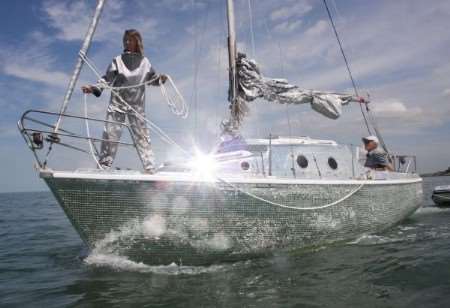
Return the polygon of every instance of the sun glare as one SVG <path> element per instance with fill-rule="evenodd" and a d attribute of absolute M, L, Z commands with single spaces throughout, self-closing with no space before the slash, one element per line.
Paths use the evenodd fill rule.
<path fill-rule="evenodd" d="M 217 162 L 211 154 L 206 154 L 202 153 L 198 150 L 196 150 L 196 154 L 190 163 L 190 167 L 191 167 L 194 174 L 198 177 L 202 179 L 206 179 L 209 181 L 215 181 L 215 174 L 217 170 Z"/>

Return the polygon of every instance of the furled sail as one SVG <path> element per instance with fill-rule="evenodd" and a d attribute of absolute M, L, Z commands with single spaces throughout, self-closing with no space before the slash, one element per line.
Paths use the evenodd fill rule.
<path fill-rule="evenodd" d="M 322 92 L 318 91 L 301 89 L 297 86 L 290 84 L 284 79 L 276 79 L 264 77 L 261 73 L 256 62 L 247 58 L 245 54 L 239 52 L 237 62 L 238 86 L 237 98 L 241 109 L 240 119 L 246 113 L 247 109 L 245 102 L 249 102 L 259 98 L 263 98 L 268 101 L 275 102 L 282 104 L 304 104 L 309 103 L 314 110 L 331 119 L 336 119 L 342 114 L 342 106 L 346 105 L 353 101 L 358 102 L 359 98 L 352 95 Z"/>

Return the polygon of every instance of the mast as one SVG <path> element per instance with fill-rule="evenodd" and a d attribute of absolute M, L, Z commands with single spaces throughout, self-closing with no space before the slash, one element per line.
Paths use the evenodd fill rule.
<path fill-rule="evenodd" d="M 236 59 L 237 56 L 236 47 L 235 18 L 234 17 L 234 5 L 233 0 L 227 0 L 227 10 L 228 32 L 228 42 L 229 64 L 229 82 L 230 80 L 229 96 L 231 116 L 231 120 L 233 127 L 238 127 L 238 121 L 235 116 L 237 104 L 236 100 L 237 96 L 237 82 Z"/>
<path fill-rule="evenodd" d="M 61 124 L 62 116 L 66 111 L 69 102 L 73 93 L 74 88 L 79 77 L 83 64 L 83 60 L 79 57 L 76 64 L 75 68 L 68 86 L 63 102 L 60 110 L 60 114 L 54 128 L 54 134 L 58 131 Z M 97 26 L 104 6 L 105 0 L 98 0 L 96 9 L 94 15 L 90 24 L 80 51 L 80 54 L 87 54 L 89 48 L 91 44 L 92 39 Z"/>

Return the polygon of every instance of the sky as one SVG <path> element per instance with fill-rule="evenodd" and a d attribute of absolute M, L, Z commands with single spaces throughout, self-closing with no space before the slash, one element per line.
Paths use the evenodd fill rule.
<path fill-rule="evenodd" d="M 388 147 L 392 152 L 417 155 L 419 173 L 446 169 L 450 163 L 450 2 L 446 0 L 423 1 L 419 0 L 327 0 L 339 33 L 360 93 L 370 95 L 370 105 Z M 206 151 L 217 142 L 220 121 L 228 116 L 227 87 L 226 20 L 225 1 L 207 0 L 108 0 L 88 55 L 100 71 L 104 71 L 113 58 L 122 52 L 122 37 L 124 29 L 135 28 L 142 32 L 145 53 L 156 70 L 171 76 L 190 108 L 189 118 L 183 120 L 171 113 L 158 88 L 150 86 L 147 91 L 147 116 L 184 148 L 198 147 Z M 31 1 L 1 1 L 0 18 L 0 107 L 0 159 L 3 165 L 0 175 L 0 192 L 46 190 L 45 185 L 33 168 L 34 158 L 18 132 L 16 124 L 23 112 L 29 109 L 59 110 L 83 40 L 96 4 L 94 0 L 69 1 L 65 0 Z M 238 48 L 259 63 L 262 73 L 269 77 L 285 78 L 302 88 L 352 93 L 351 84 L 338 46 L 321 0 L 235 0 Z M 359 144 L 361 136 L 367 135 L 358 105 L 345 107 L 343 116 L 337 120 L 331 120 L 317 114 L 307 106 L 283 106 L 256 100 L 250 104 L 250 112 L 241 129 L 245 137 L 276 135 L 298 135 L 321 139 L 332 139 L 342 143 Z M 92 167 L 93 162 L 88 155 L 72 153 L 58 147 L 51 154 L 51 167 L 67 166 L 71 168 Z M 80 115 L 84 112 L 80 85 L 96 82 L 96 77 L 88 68 L 84 68 L 68 109 L 68 113 Z M 99 98 L 87 97 L 89 116 L 104 118 L 109 97 L 106 92 Z M 157 161 L 162 162 L 176 155 L 173 148 L 165 144 L 151 133 Z M 122 166 L 139 167 L 133 149 L 119 149 L 117 163 Z M 63 125 L 83 132 L 84 124 L 67 121 Z M 102 128 L 92 125 L 90 134 L 100 136 Z"/>

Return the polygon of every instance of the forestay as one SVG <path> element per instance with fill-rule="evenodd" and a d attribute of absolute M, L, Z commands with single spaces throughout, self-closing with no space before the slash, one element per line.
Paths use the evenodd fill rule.
<path fill-rule="evenodd" d="M 238 100 L 241 105 L 259 98 L 263 98 L 268 101 L 275 102 L 282 104 L 305 104 L 309 103 L 314 110 L 331 119 L 337 119 L 342 113 L 342 106 L 346 105 L 353 101 L 360 102 L 359 98 L 349 94 L 330 93 L 318 91 L 301 89 L 297 86 L 290 84 L 284 79 L 277 79 L 264 77 L 261 73 L 257 64 L 254 60 L 247 58 L 245 54 L 239 52 L 237 62 L 238 84 Z M 244 113 L 246 108 L 241 109 Z"/>

